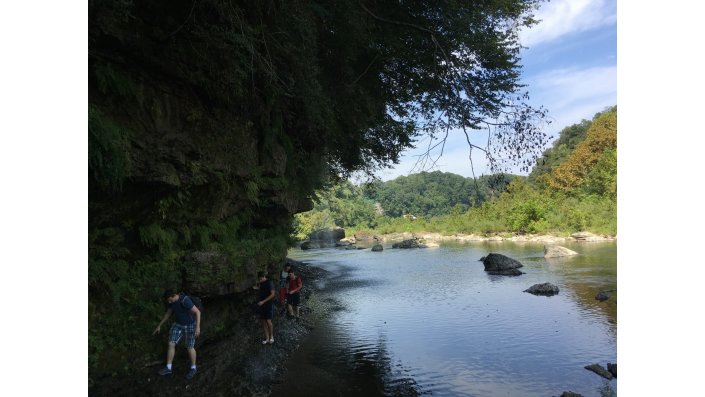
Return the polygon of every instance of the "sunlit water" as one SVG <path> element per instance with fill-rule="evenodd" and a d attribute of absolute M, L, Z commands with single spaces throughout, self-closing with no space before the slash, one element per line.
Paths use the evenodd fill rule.
<path fill-rule="evenodd" d="M 590 364 L 616 363 L 616 291 L 605 303 L 593 299 L 599 291 L 616 289 L 616 243 L 576 243 L 563 245 L 578 252 L 579 256 L 557 259 L 543 259 L 543 244 L 487 243 L 444 244 L 439 248 L 415 249 L 392 249 L 386 245 L 384 251 L 331 249 L 304 251 L 292 249 L 288 256 L 324 268 L 332 273 L 325 285 L 346 308 L 333 314 L 331 330 L 327 330 L 316 357 L 322 367 L 344 367 L 350 377 L 361 379 L 357 391 L 354 387 L 345 395 L 404 395 L 427 394 L 437 396 L 557 396 L 568 389 L 586 396 L 599 396 L 607 381 L 583 367 Z M 491 252 L 501 253 L 522 262 L 524 274 L 517 277 L 487 275 L 479 258 Z M 560 293 L 552 297 L 535 296 L 523 291 L 533 284 L 549 282 L 560 287 Z M 322 394 L 313 382 L 309 395 Z M 617 379 L 608 382 L 609 387 L 616 392 Z"/>

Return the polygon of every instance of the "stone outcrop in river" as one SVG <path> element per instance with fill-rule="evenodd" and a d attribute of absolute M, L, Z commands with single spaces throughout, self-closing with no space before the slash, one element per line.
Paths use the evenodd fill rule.
<path fill-rule="evenodd" d="M 543 283 L 541 284 L 536 284 L 525 290 L 522 292 L 527 292 L 535 295 L 550 296 L 555 295 L 559 293 L 559 288 L 551 283 Z"/>
<path fill-rule="evenodd" d="M 616 378 L 617 378 L 617 364 L 607 363 L 607 368 L 610 373 Z"/>
<path fill-rule="evenodd" d="M 578 255 L 578 253 L 567 248 L 561 246 L 555 245 L 544 245 L 544 257 L 547 258 L 563 257 L 568 256 Z"/>
<path fill-rule="evenodd" d="M 589 365 L 584 367 L 584 368 L 596 373 L 597 374 L 609 380 L 613 379 L 613 374 L 600 365 L 598 364 L 593 364 Z"/>
<path fill-rule="evenodd" d="M 403 240 L 403 241 L 395 243 L 392 244 L 392 248 L 399 248 L 403 249 L 414 248 L 425 248 L 425 246 L 420 239 L 416 238 L 412 238 L 412 239 Z"/>
<path fill-rule="evenodd" d="M 497 275 L 507 275 L 514 276 L 524 274 L 524 273 L 517 269 L 524 266 L 518 261 L 501 254 L 491 253 L 479 260 L 484 263 L 485 270 L 488 274 Z"/>
<path fill-rule="evenodd" d="M 598 235 L 588 232 L 579 232 L 571 234 L 571 237 L 577 241 L 585 242 L 589 242 L 606 241 L 613 240 L 616 238 L 614 237 L 602 235 Z"/>
<path fill-rule="evenodd" d="M 330 248 L 338 246 L 350 245 L 349 241 L 341 244 L 340 241 L 345 238 L 345 229 L 338 227 L 335 228 L 321 229 L 312 232 L 309 236 L 309 240 L 302 243 L 300 247 L 304 250 L 315 248 Z"/>
<path fill-rule="evenodd" d="M 583 397 L 582 395 L 571 391 L 564 391 L 561 395 L 560 397 Z"/>

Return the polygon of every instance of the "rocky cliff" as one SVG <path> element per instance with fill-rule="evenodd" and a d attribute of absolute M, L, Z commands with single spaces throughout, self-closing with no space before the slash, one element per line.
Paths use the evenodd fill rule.
<path fill-rule="evenodd" d="M 219 75 L 227 71 L 237 75 L 236 56 L 219 64 L 228 54 L 219 53 L 210 58 L 208 46 L 219 42 L 198 42 L 199 30 L 190 26 L 190 34 L 179 36 L 177 31 L 187 9 L 154 2 L 149 5 L 98 1 L 91 3 L 89 35 L 89 365 L 91 382 L 163 355 L 164 344 L 147 338 L 164 310 L 160 297 L 162 290 L 170 286 L 203 297 L 206 302 L 242 292 L 254 284 L 257 270 L 278 268 L 285 258 L 292 214 L 312 208 L 308 198 L 326 171 L 319 146 L 300 151 L 302 144 L 275 115 L 268 114 L 266 106 L 255 109 L 259 100 L 275 102 L 234 86 L 216 89 L 210 85 L 236 81 Z M 226 316 L 216 321 L 210 317 L 211 334 L 228 326 Z M 252 84 L 261 84 L 262 75 L 252 74 Z M 228 90 L 233 96 L 223 97 Z"/>

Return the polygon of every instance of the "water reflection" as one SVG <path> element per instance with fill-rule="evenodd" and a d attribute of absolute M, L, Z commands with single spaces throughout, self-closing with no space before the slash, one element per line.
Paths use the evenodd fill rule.
<path fill-rule="evenodd" d="M 418 396 L 423 394 L 413 378 L 408 375 L 409 370 L 400 363 L 393 364 L 387 346 L 387 338 L 383 329 L 377 329 L 377 335 L 374 340 L 354 335 L 354 325 L 344 322 L 336 322 L 336 327 L 330 327 L 325 324 L 321 327 L 314 329 L 304 342 L 305 347 L 294 353 L 290 360 L 292 364 L 282 384 L 274 386 L 271 396 L 302 396 L 339 396 L 343 397 L 364 396 Z"/>
<path fill-rule="evenodd" d="M 539 244 L 476 243 L 472 244 L 445 244 L 439 249 L 411 250 L 386 250 L 382 252 L 329 250 L 316 252 L 292 252 L 294 257 L 322 267 L 333 275 L 326 282 L 326 291 L 347 309 L 336 313 L 331 327 L 314 330 L 305 346 L 312 346 L 291 361 L 301 362 L 308 379 L 316 379 L 316 386 L 293 394 L 295 387 L 280 395 L 366 395 L 504 396 L 509 395 L 536 396 L 558 395 L 564 390 L 573 390 L 587 397 L 601 395 L 602 378 L 584 369 L 587 364 L 616 362 L 616 292 L 604 303 L 594 299 L 600 290 L 616 289 L 616 243 L 565 245 L 581 255 L 549 261 L 543 258 L 543 246 Z M 479 258 L 491 252 L 501 253 L 522 262 L 525 274 L 515 277 L 487 275 Z M 532 285 L 546 282 L 558 285 L 562 292 L 552 297 L 536 296 L 522 292 Z M 616 379 L 607 384 L 616 391 Z"/>

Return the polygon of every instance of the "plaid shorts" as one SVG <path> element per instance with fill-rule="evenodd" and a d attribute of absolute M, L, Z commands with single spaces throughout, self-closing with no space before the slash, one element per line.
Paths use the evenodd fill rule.
<path fill-rule="evenodd" d="M 182 334 L 186 335 L 185 343 L 187 348 L 193 348 L 195 345 L 196 336 L 195 338 L 195 323 L 187 325 L 181 325 L 175 322 L 170 329 L 169 342 L 172 343 L 177 344 L 181 338 Z"/>

